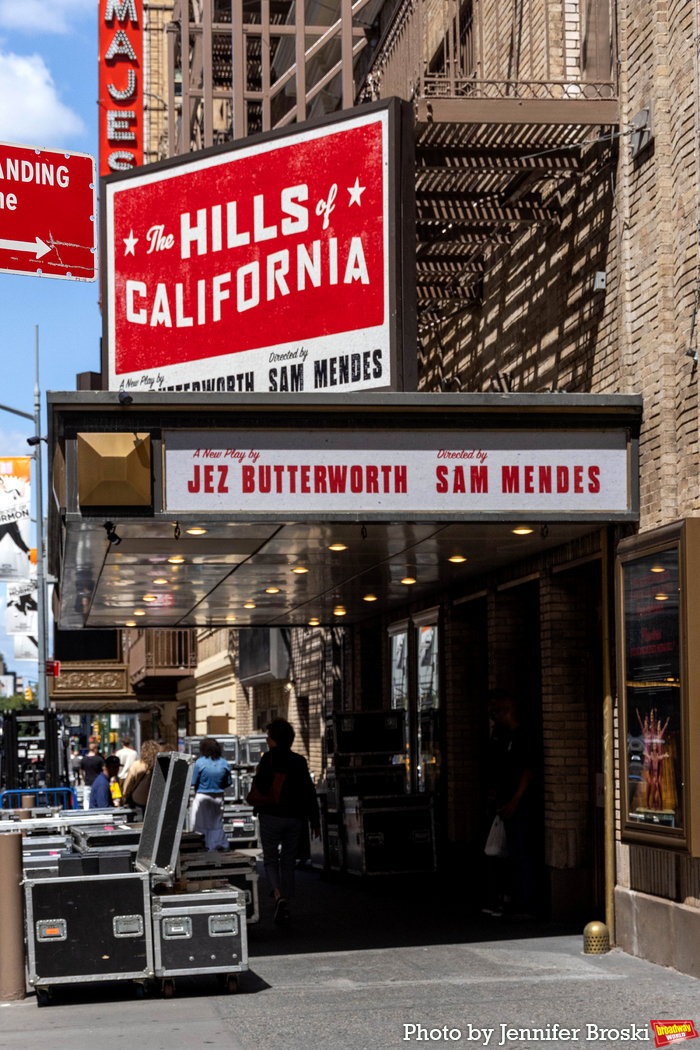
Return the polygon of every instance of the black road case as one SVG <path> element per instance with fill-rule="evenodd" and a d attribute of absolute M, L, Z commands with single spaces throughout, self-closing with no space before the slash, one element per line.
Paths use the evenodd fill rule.
<path fill-rule="evenodd" d="M 333 871 L 343 871 L 345 867 L 345 854 L 343 836 L 343 828 L 341 823 L 330 824 L 330 819 L 327 828 L 328 868 Z"/>
<path fill-rule="evenodd" d="M 405 727 L 405 712 L 400 709 L 391 711 L 340 713 L 333 713 L 334 754 L 338 755 L 399 754 L 406 750 Z"/>
<path fill-rule="evenodd" d="M 175 752 L 166 752 L 157 755 L 135 863 L 137 870 L 170 879 L 175 876 L 179 855 L 179 849 L 184 826 L 195 759 L 192 755 Z"/>
<path fill-rule="evenodd" d="M 195 883 L 199 880 L 226 879 L 232 887 L 242 893 L 245 901 L 247 922 L 252 923 L 259 921 L 259 901 L 257 865 L 255 859 L 235 851 L 230 852 L 215 851 L 196 854 L 180 854 L 180 874 L 191 883 Z"/>
<path fill-rule="evenodd" d="M 76 824 L 71 827 L 71 836 L 74 849 L 79 852 L 85 852 L 95 849 L 101 849 L 117 850 L 132 849 L 135 854 L 139 845 L 141 834 L 140 828 L 134 828 L 105 823 L 104 825 L 98 826 Z"/>
<path fill-rule="evenodd" d="M 239 764 L 242 766 L 257 766 L 263 754 L 269 750 L 266 733 L 258 735 L 251 735 L 239 738 Z"/>
<path fill-rule="evenodd" d="M 326 770 L 324 784 L 327 796 L 329 812 L 337 811 L 342 808 L 343 797 L 354 796 L 360 797 L 371 796 L 394 796 L 405 794 L 407 790 L 406 768 L 404 764 L 389 764 L 380 766 L 343 767 Z"/>
<path fill-rule="evenodd" d="M 351 873 L 364 875 L 383 874 L 426 873 L 436 870 L 436 860 L 433 808 L 430 796 L 415 795 L 393 797 L 345 798 L 343 812 L 345 835 L 345 854 L 346 870 Z"/>
<path fill-rule="evenodd" d="M 153 896 L 152 904 L 155 973 L 158 977 L 165 978 L 192 974 L 215 973 L 234 975 L 248 969 L 247 927 L 245 919 L 245 905 L 238 890 L 226 891 L 206 891 L 199 893 Z"/>
<path fill-rule="evenodd" d="M 230 805 L 224 805 L 224 830 L 232 848 L 253 845 L 257 845 L 257 822 L 254 816 L 252 806 L 238 804 Z"/>
<path fill-rule="evenodd" d="M 44 994 L 53 985 L 124 979 L 142 981 L 154 975 L 149 880 L 146 874 L 131 873 L 127 874 L 71 878 L 25 879 L 27 963 L 29 985 Z"/>

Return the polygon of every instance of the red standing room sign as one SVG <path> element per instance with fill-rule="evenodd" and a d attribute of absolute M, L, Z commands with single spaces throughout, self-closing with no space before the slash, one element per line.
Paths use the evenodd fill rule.
<path fill-rule="evenodd" d="M 416 304 L 406 292 L 406 260 L 411 267 L 413 233 L 404 236 L 397 139 L 401 105 L 394 101 L 320 123 L 308 122 L 295 131 L 258 136 L 232 148 L 202 151 L 193 158 L 176 158 L 134 174 L 106 179 L 103 195 L 105 342 L 110 390 L 150 390 L 310 392 L 337 387 L 348 390 L 401 388 L 406 337 L 405 311 Z"/>
<path fill-rule="evenodd" d="M 99 0 L 99 96 L 100 174 L 104 175 L 119 171 L 127 171 L 143 163 L 143 85 L 142 0 Z"/>
<path fill-rule="evenodd" d="M 0 272 L 91 282 L 97 279 L 97 232 L 95 159 L 86 154 L 14 144 L 0 144 Z"/>

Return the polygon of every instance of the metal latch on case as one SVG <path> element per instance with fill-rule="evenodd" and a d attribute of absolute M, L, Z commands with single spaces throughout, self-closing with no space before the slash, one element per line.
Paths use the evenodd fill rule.
<path fill-rule="evenodd" d="M 210 937 L 234 936 L 238 934 L 238 916 L 235 914 L 226 914 L 224 915 L 211 915 L 208 919 L 208 927 Z"/>
<path fill-rule="evenodd" d="M 113 935 L 118 938 L 139 937 L 143 935 L 144 931 L 144 923 L 143 916 L 139 915 L 124 915 L 113 917 Z"/>
<path fill-rule="evenodd" d="M 54 919 L 50 920 L 39 920 L 36 924 L 36 937 L 38 942 L 55 941 L 65 941 L 67 938 L 67 923 L 65 919 Z"/>

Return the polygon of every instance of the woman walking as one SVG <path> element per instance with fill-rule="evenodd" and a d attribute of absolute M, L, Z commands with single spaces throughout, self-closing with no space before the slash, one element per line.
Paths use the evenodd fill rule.
<path fill-rule="evenodd" d="M 131 764 L 125 779 L 122 793 L 127 806 L 133 807 L 137 813 L 137 819 L 142 819 L 148 800 L 156 757 L 163 749 L 155 740 L 147 740 L 142 745 L 139 758 Z"/>
<path fill-rule="evenodd" d="M 192 784 L 195 791 L 195 796 L 192 807 L 192 822 L 194 832 L 204 833 L 206 849 L 227 851 L 230 847 L 223 825 L 224 789 L 232 783 L 229 763 L 222 756 L 222 748 L 218 741 L 212 738 L 205 738 L 200 743 L 200 756 L 195 763 Z"/>
<path fill-rule="evenodd" d="M 302 828 L 308 819 L 314 837 L 320 837 L 320 820 L 316 795 L 305 758 L 291 750 L 295 735 L 293 726 L 283 718 L 276 718 L 267 727 L 267 740 L 270 750 L 262 756 L 247 800 L 259 815 L 265 873 L 275 898 L 274 922 L 281 925 L 288 917 L 289 900 L 293 897 L 295 864 Z"/>

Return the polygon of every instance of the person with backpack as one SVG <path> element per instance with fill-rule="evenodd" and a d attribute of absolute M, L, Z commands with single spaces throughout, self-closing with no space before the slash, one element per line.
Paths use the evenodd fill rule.
<path fill-rule="evenodd" d="M 267 741 L 270 749 L 261 758 L 247 800 L 259 817 L 265 874 L 273 892 L 275 903 L 274 922 L 279 925 L 289 919 L 289 903 L 294 894 L 295 861 L 304 824 L 308 819 L 314 839 L 320 837 L 320 822 L 317 798 L 305 758 L 291 750 L 295 735 L 294 727 L 283 718 L 276 718 L 267 727 Z"/>

